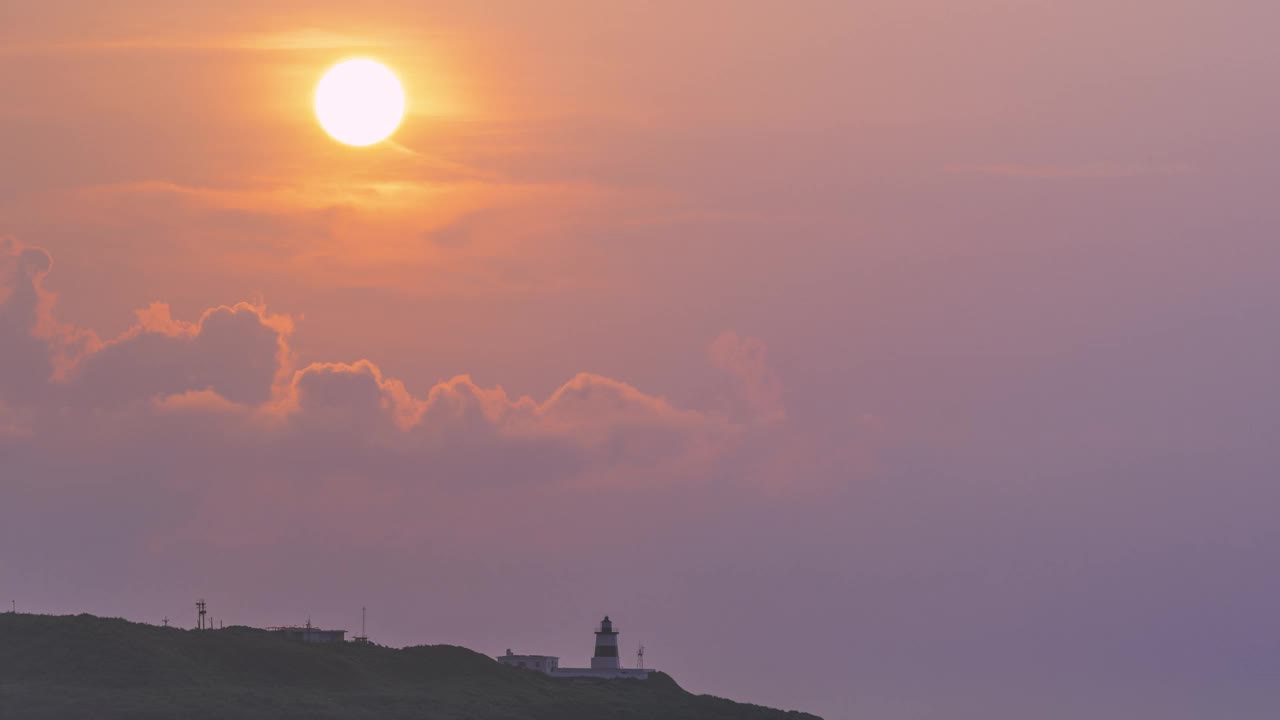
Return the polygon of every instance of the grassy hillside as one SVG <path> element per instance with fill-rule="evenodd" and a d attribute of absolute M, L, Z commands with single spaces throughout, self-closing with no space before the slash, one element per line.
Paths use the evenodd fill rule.
<path fill-rule="evenodd" d="M 255 719 L 364 720 L 629 720 L 816 720 L 809 714 L 783 712 L 685 692 L 669 677 L 657 672 L 648 680 L 554 679 L 529 671 L 504 667 L 487 657 L 458 646 L 424 646 L 399 650 L 369 645 L 305 645 L 260 630 L 238 627 L 200 633 L 83 615 L 62 617 L 4 614 L 0 616 L 0 718 L 7 720 L 149 719 L 216 720 Z"/>

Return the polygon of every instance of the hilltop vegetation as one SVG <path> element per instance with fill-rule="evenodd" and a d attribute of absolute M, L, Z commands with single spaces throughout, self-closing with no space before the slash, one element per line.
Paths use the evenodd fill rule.
<path fill-rule="evenodd" d="M 773 710 L 685 692 L 668 676 L 657 672 L 648 680 L 553 679 L 534 672 L 504 667 L 486 656 L 455 646 L 427 646 L 399 649 L 357 644 L 306 645 L 261 630 L 241 627 L 205 632 L 188 631 L 83 615 L 64 617 L 0 614 L 0 718 L 11 720 L 147 719 L 218 720 L 615 720 L 817 720 L 811 715 Z"/>

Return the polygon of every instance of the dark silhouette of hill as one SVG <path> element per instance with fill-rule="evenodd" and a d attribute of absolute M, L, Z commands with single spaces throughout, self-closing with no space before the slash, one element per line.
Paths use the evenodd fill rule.
<path fill-rule="evenodd" d="M 114 720 L 292 720 L 708 720 L 817 720 L 814 715 L 776 710 L 685 692 L 666 674 L 656 673 L 648 680 L 553 679 L 532 671 L 505 667 L 484 655 L 456 646 L 426 646 L 396 649 L 364 644 L 308 645 L 258 629 L 237 627 L 201 632 L 159 627 L 85 615 L 67 616 L 0 614 L 0 718 L 7 720 Z"/>

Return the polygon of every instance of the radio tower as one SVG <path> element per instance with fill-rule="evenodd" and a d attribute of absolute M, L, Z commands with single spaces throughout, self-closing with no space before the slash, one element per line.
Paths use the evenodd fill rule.
<path fill-rule="evenodd" d="M 637 654 L 637 669 L 644 669 L 644 661 L 645 649 L 643 645 L 640 645 Z"/>
<path fill-rule="evenodd" d="M 198 624 L 197 629 L 201 630 L 206 629 L 206 602 L 203 598 L 197 601 L 196 605 L 198 612 Z"/>
<path fill-rule="evenodd" d="M 368 643 L 368 639 L 366 629 L 366 608 L 362 606 L 362 615 L 361 632 L 360 636 L 355 637 L 354 641 L 358 643 Z"/>

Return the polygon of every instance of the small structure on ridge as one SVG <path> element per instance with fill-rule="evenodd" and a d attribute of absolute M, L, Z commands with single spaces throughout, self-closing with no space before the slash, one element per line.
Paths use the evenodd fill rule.
<path fill-rule="evenodd" d="M 266 628 L 270 631 L 280 634 L 289 639 L 310 643 L 340 643 L 345 641 L 346 630 L 326 630 L 313 627 L 309 618 L 305 626 L 275 626 Z"/>
<path fill-rule="evenodd" d="M 515 655 L 511 649 L 507 649 L 506 654 L 497 658 L 498 662 L 508 666 L 529 669 L 549 674 L 558 669 L 559 658 L 554 656 L 534 655 Z"/>

